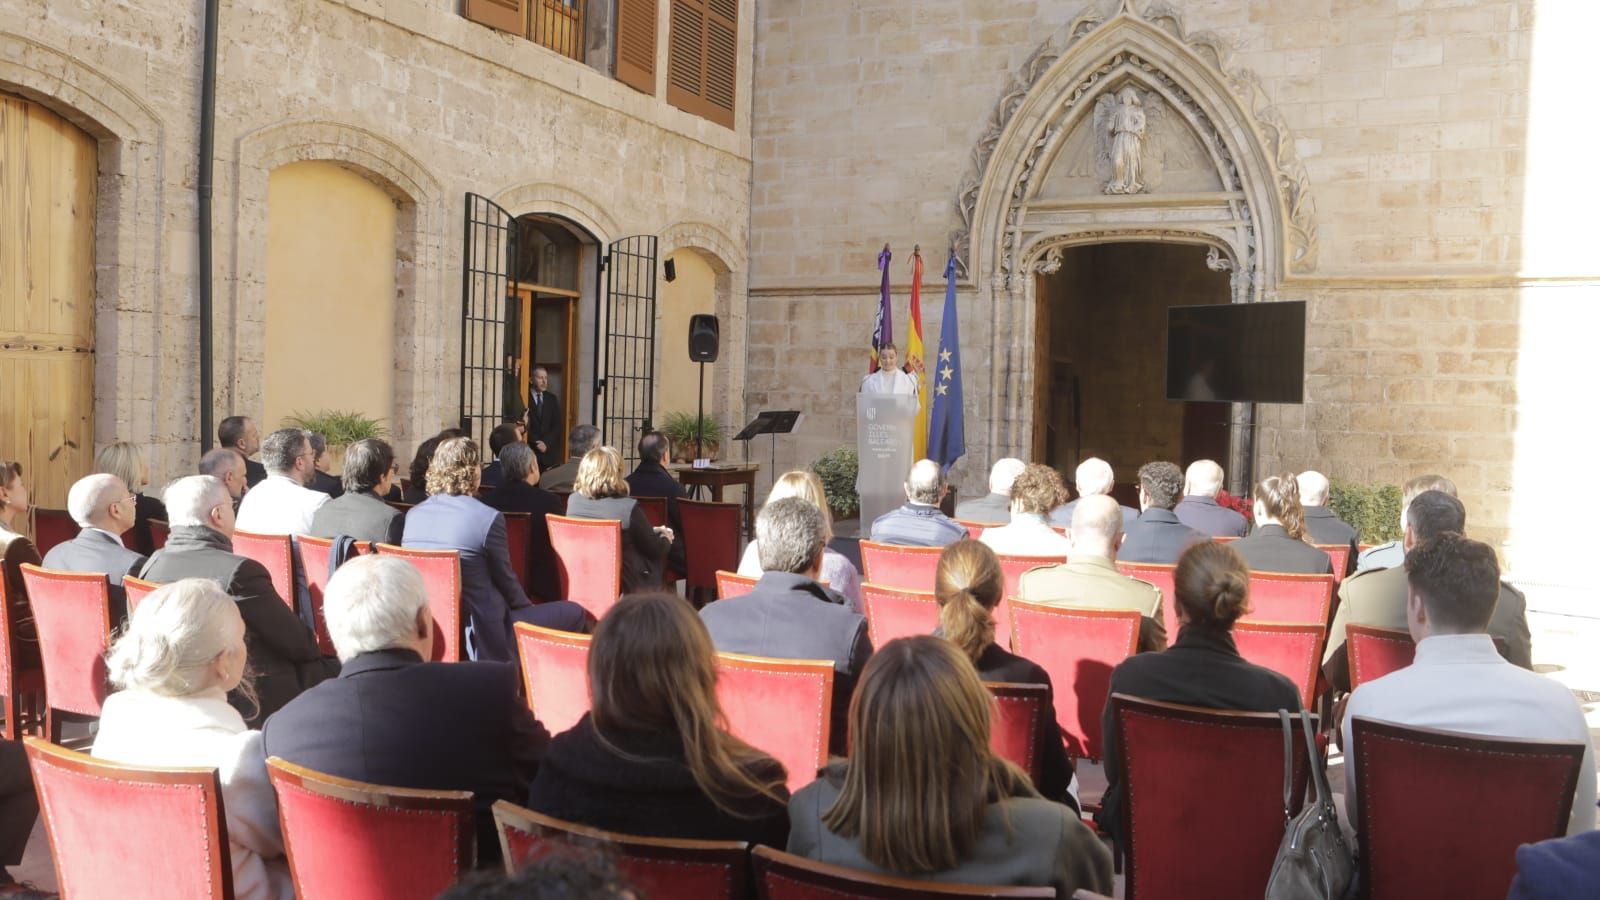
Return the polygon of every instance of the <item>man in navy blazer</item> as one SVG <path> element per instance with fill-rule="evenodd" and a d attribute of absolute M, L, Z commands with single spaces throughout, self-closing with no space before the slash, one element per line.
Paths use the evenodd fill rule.
<path fill-rule="evenodd" d="M 1224 470 L 1213 460 L 1198 460 L 1190 464 L 1185 475 L 1184 496 L 1174 509 L 1174 514 L 1180 522 L 1212 537 L 1244 537 L 1248 529 L 1246 517 L 1236 511 L 1222 506 L 1215 500 L 1224 483 Z"/>
<path fill-rule="evenodd" d="M 78 480 L 68 492 L 68 510 L 81 529 L 77 536 L 52 548 L 43 558 L 44 568 L 75 572 L 105 573 L 108 577 L 112 624 L 119 625 L 126 616 L 126 600 L 123 579 L 125 575 L 136 575 L 147 560 L 144 556 L 126 547 L 120 537 L 133 526 L 135 515 L 135 497 L 119 477 L 108 474 L 94 474 Z"/>
<path fill-rule="evenodd" d="M 1183 473 L 1172 462 L 1149 462 L 1139 469 L 1141 514 L 1127 534 L 1118 554 L 1119 561 L 1174 564 L 1185 549 L 1194 544 L 1211 540 L 1210 536 L 1181 523 L 1173 511 L 1183 486 Z"/>
<path fill-rule="evenodd" d="M 478 815 L 478 849 L 481 862 L 495 861 L 501 855 L 490 808 L 500 798 L 522 803 L 550 736 L 518 696 L 519 672 L 514 664 L 493 662 L 424 663 L 433 643 L 432 622 L 423 581 L 414 566 L 394 557 L 364 556 L 347 561 L 328 582 L 324 607 L 328 630 L 343 665 L 340 676 L 306 691 L 267 720 L 261 733 L 264 753 L 337 777 L 415 789 L 472 791 Z"/>

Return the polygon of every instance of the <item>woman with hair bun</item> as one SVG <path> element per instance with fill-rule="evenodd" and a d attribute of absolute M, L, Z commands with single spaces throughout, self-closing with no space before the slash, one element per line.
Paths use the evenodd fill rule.
<path fill-rule="evenodd" d="M 1313 544 L 1307 530 L 1296 476 L 1292 474 L 1266 477 L 1256 485 L 1254 496 L 1254 529 L 1250 535 L 1231 544 L 1252 571 L 1260 571 L 1306 574 L 1332 574 L 1331 557 Z"/>
<path fill-rule="evenodd" d="M 1113 670 L 1108 691 L 1153 700 L 1222 710 L 1268 712 L 1285 709 L 1296 713 L 1301 707 L 1298 688 L 1284 675 L 1242 659 L 1231 636 L 1235 622 L 1249 610 L 1249 570 L 1232 545 L 1207 542 L 1191 546 L 1178 560 L 1174 574 L 1176 609 L 1180 627 L 1176 640 L 1164 652 L 1139 654 L 1126 659 Z M 1115 836 L 1121 824 L 1122 796 L 1112 709 L 1108 702 L 1103 715 L 1104 764 L 1107 786 L 1102 807 L 1094 819 L 1102 832 Z"/>

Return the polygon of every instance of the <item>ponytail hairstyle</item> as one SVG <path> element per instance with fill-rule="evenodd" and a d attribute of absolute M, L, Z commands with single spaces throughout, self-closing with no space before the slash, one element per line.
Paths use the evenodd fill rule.
<path fill-rule="evenodd" d="M 974 663 L 995 639 L 995 624 L 993 610 L 1000 600 L 1004 586 L 1003 575 L 996 555 L 990 547 L 969 537 L 947 545 L 939 557 L 934 590 L 939 609 L 940 630 L 943 636 L 957 647 Z"/>
<path fill-rule="evenodd" d="M 237 650 L 229 623 L 241 621 L 236 603 L 213 579 L 189 578 L 162 586 L 140 603 L 123 632 L 107 653 L 108 679 L 119 688 L 137 690 L 170 697 L 189 697 L 216 687 L 211 664 L 221 655 Z M 248 671 L 237 689 L 254 705 L 255 699 Z"/>
<path fill-rule="evenodd" d="M 1305 527 L 1305 520 L 1296 476 L 1291 473 L 1277 476 L 1269 476 L 1256 485 L 1254 500 L 1262 504 L 1267 515 L 1277 520 L 1291 538 L 1309 543 L 1310 539 Z"/>
<path fill-rule="evenodd" d="M 1193 545 L 1179 557 L 1174 574 L 1176 604 L 1183 613 L 1187 622 L 1223 630 L 1231 630 L 1235 622 L 1249 610 L 1248 595 L 1248 568 L 1242 557 L 1227 544 L 1207 541 Z"/>

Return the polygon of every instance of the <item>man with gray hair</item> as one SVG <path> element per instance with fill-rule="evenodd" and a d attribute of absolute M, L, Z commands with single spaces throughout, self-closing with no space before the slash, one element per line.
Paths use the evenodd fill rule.
<path fill-rule="evenodd" d="M 1349 551 L 1345 575 L 1353 571 L 1357 561 L 1358 535 L 1354 528 L 1343 521 L 1328 505 L 1330 490 L 1329 479 L 1321 473 L 1313 470 L 1308 470 L 1296 476 L 1304 518 L 1305 529 L 1314 543 L 1322 545 L 1348 545 Z"/>
<path fill-rule="evenodd" d="M 1018 587 L 1019 596 L 1026 601 L 1058 606 L 1137 610 L 1141 615 L 1138 652 L 1164 650 L 1168 642 L 1161 611 L 1162 595 L 1155 585 L 1119 574 L 1114 565 L 1122 534 L 1121 509 L 1111 496 L 1097 495 L 1083 498 L 1074 511 L 1071 535 L 1072 547 L 1067 563 L 1035 568 L 1023 574 Z"/>
<path fill-rule="evenodd" d="M 1052 526 L 1071 528 L 1076 504 L 1083 498 L 1111 494 L 1115 484 L 1114 472 L 1109 463 L 1097 457 L 1091 457 L 1081 463 L 1075 470 L 1073 487 L 1079 493 L 1079 497 L 1052 510 L 1049 519 Z M 1123 517 L 1122 529 L 1125 533 L 1137 519 L 1140 511 L 1126 506 L 1120 506 Z"/>
<path fill-rule="evenodd" d="M 384 499 L 396 482 L 399 470 L 393 449 L 387 442 L 375 437 L 352 442 L 346 449 L 342 466 L 341 494 L 316 509 L 308 535 L 331 539 L 343 535 L 356 540 L 400 544 L 404 529 L 404 513 L 389 505 Z"/>
<path fill-rule="evenodd" d="M 1225 478 L 1223 469 L 1215 461 L 1204 459 L 1191 463 L 1185 473 L 1184 497 L 1173 510 L 1179 522 L 1213 537 L 1244 537 L 1248 530 L 1248 520 L 1237 511 L 1221 506 L 1216 499 L 1222 488 Z"/>
<path fill-rule="evenodd" d="M 122 543 L 122 535 L 132 527 L 135 516 L 134 496 L 118 476 L 107 474 L 93 474 L 78 480 L 69 491 L 67 505 L 70 513 L 81 529 L 77 536 L 50 549 L 43 558 L 44 568 L 75 572 L 104 573 L 108 576 L 112 623 L 116 627 L 126 616 L 126 602 L 122 579 L 127 575 L 136 575 L 147 559 Z M 236 458 L 232 451 L 223 451 Z"/>
<path fill-rule="evenodd" d="M 743 597 L 713 602 L 700 611 L 718 651 L 790 659 L 831 659 L 835 669 L 830 745 L 835 752 L 844 753 L 849 702 L 855 682 L 872 651 L 864 617 L 852 611 L 845 599 L 824 589 L 816 580 L 822 563 L 826 532 L 820 510 L 802 498 L 788 497 L 765 504 L 757 518 L 757 547 L 764 573 L 754 589 Z"/>
<path fill-rule="evenodd" d="M 1011 519 L 1010 507 L 1012 486 L 1016 479 L 1023 471 L 1026 464 L 1019 459 L 1006 457 L 999 460 L 993 465 L 989 477 L 989 492 L 985 497 L 964 501 L 958 504 L 955 510 L 955 517 L 962 520 L 990 524 L 1008 524 Z"/>
<path fill-rule="evenodd" d="M 543 472 L 540 479 L 541 485 L 547 490 L 554 492 L 572 492 L 578 468 L 584 455 L 598 444 L 600 433 L 594 425 L 580 424 L 571 429 L 568 438 L 568 459 L 560 465 Z"/>
<path fill-rule="evenodd" d="M 522 803 L 550 737 L 519 696 L 520 672 L 515 664 L 492 662 L 429 663 L 434 643 L 434 624 L 422 578 L 412 565 L 395 557 L 361 556 L 344 563 L 332 576 L 325 591 L 324 609 L 328 630 L 343 666 L 338 678 L 327 680 L 301 694 L 270 718 L 261 731 L 264 753 L 338 777 L 415 789 L 472 791 L 477 812 L 479 863 L 492 862 L 500 858 L 491 807 L 497 799 Z"/>
<path fill-rule="evenodd" d="M 246 460 L 233 448 L 219 447 L 208 452 L 201 458 L 197 473 L 215 477 L 222 481 L 234 501 L 236 509 L 243 495 L 248 489 Z"/>
<path fill-rule="evenodd" d="M 939 505 L 948 491 L 943 470 L 938 463 L 924 458 L 915 463 L 904 486 L 908 503 L 878 517 L 872 524 L 870 540 L 880 543 L 913 546 L 943 547 L 967 536 L 967 530 L 940 510 Z"/>
<path fill-rule="evenodd" d="M 278 535 L 297 535 L 309 533 L 316 511 L 331 499 L 328 495 L 308 488 L 315 475 L 316 452 L 307 432 L 292 427 L 272 432 L 262 444 L 261 455 L 268 477 L 249 491 L 239 506 L 237 528 L 247 532 Z"/>

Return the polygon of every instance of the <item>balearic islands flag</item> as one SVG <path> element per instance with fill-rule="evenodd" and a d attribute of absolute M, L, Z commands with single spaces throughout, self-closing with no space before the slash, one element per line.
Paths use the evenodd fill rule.
<path fill-rule="evenodd" d="M 906 361 L 918 386 L 918 408 L 913 427 L 914 443 L 914 459 L 919 460 L 925 458 L 928 441 L 928 384 L 924 369 L 924 349 L 920 303 L 920 288 L 923 271 L 923 263 L 919 247 L 914 249 L 913 260 L 913 277 L 910 294 L 909 313 L 909 335 L 907 339 Z"/>
<path fill-rule="evenodd" d="M 964 438 L 964 417 L 960 354 L 958 313 L 956 301 L 956 258 L 952 249 L 944 274 L 947 283 L 937 361 L 933 369 L 933 398 L 927 457 L 938 462 L 945 471 L 965 453 Z"/>
<path fill-rule="evenodd" d="M 878 256 L 878 265 L 882 273 L 880 299 L 874 333 L 872 339 L 872 351 L 868 374 L 878 371 L 879 350 L 884 345 L 892 342 L 892 309 L 890 300 L 889 265 L 892 255 L 887 242 Z"/>

